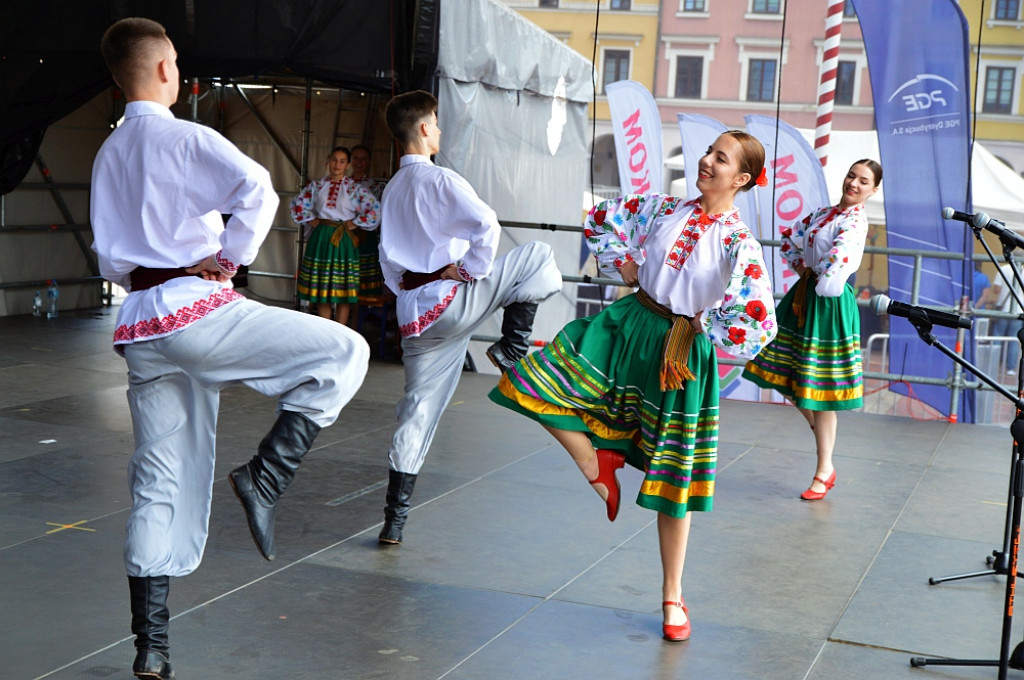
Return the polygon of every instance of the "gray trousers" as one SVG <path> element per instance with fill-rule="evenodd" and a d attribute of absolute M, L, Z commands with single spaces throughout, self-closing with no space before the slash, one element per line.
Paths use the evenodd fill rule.
<path fill-rule="evenodd" d="M 220 390 L 242 384 L 266 396 L 279 396 L 278 409 L 300 412 L 321 427 L 330 426 L 360 386 L 368 368 L 369 349 L 363 338 L 353 331 L 326 319 L 244 300 L 222 307 L 171 336 L 127 345 L 124 350 L 129 372 L 128 402 L 131 411 L 136 448 L 127 469 L 133 504 L 127 522 L 127 536 L 124 555 L 128 576 L 184 576 L 199 567 L 207 539 L 215 461 L 215 441 Z"/>
<path fill-rule="evenodd" d="M 516 302 L 540 302 L 556 294 L 561 288 L 562 282 L 550 246 L 541 242 L 530 242 L 514 249 L 496 260 L 491 274 L 485 278 L 460 286 L 454 299 L 437 320 L 419 336 L 403 338 L 402 344 L 405 379 L 405 394 L 396 407 L 398 423 L 389 452 L 389 468 L 399 472 L 417 474 L 421 468 L 442 414 L 457 387 L 472 332 L 496 311 Z"/>

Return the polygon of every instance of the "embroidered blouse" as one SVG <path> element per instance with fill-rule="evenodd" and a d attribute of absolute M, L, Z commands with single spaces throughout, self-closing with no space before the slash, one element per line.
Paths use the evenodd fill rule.
<path fill-rule="evenodd" d="M 417 337 L 438 319 L 455 297 L 458 287 L 491 274 L 501 232 L 495 212 L 479 197 L 468 182 L 452 170 L 437 166 L 426 156 L 407 154 L 401 158 L 399 169 L 385 187 L 382 203 L 386 227 L 381 231 L 380 262 L 385 283 L 397 296 L 397 314 L 400 333 L 404 337 Z M 457 264 L 463 281 L 437 280 L 412 290 L 401 290 L 399 283 L 404 272 L 430 273 L 452 263 Z"/>
<path fill-rule="evenodd" d="M 862 204 L 841 211 L 838 207 L 822 207 L 791 227 L 780 228 L 782 238 L 781 255 L 791 267 L 802 264 L 810 267 L 817 276 L 816 293 L 824 297 L 837 297 L 843 293 L 847 279 L 860 267 L 868 230 L 866 212 Z"/>
<path fill-rule="evenodd" d="M 175 118 L 166 106 L 150 101 L 133 101 L 126 104 L 124 121 L 103 143 L 93 164 L 90 214 L 96 251 L 102 277 L 130 290 L 130 272 L 137 267 L 162 268 L 190 267 L 213 255 L 223 272 L 232 276 L 240 265 L 250 265 L 270 228 L 279 202 L 268 172 L 213 129 Z M 218 308 L 245 298 L 226 283 L 189 276 L 173 279 L 153 288 L 130 292 L 119 309 L 114 338 L 115 346 L 167 336 L 184 328 Z M 221 214 L 231 215 L 225 224 Z"/>
<path fill-rule="evenodd" d="M 313 181 L 294 197 L 290 205 L 292 219 L 300 225 L 317 218 L 338 222 L 352 220 L 357 227 L 367 231 L 376 229 L 380 223 L 381 209 L 378 201 L 371 191 L 357 181 L 347 177 L 337 180 L 325 177 Z"/>
<path fill-rule="evenodd" d="M 584 223 L 585 237 L 603 272 L 618 276 L 617 269 L 631 259 L 639 264 L 638 277 L 640 286 L 657 301 L 677 314 L 692 316 L 700 314 L 704 330 L 710 340 L 730 354 L 742 358 L 752 358 L 775 337 L 777 331 L 773 297 L 761 247 L 735 210 L 717 215 L 704 215 L 698 200 L 683 203 L 682 199 L 662 194 L 630 195 L 600 203 L 591 210 Z"/>

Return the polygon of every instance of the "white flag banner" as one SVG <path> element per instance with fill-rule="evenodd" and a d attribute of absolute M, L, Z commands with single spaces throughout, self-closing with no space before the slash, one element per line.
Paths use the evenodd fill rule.
<path fill-rule="evenodd" d="M 758 238 L 780 239 L 780 228 L 794 224 L 816 209 L 829 205 L 829 198 L 823 169 L 814 150 L 800 132 L 789 124 L 772 117 L 748 114 L 745 118 L 748 132 L 758 138 L 765 148 L 768 186 L 757 189 L 761 227 Z M 772 270 L 773 277 L 772 284 L 776 292 L 785 293 L 798 279 L 797 275 L 783 263 L 779 250 L 775 249 Z M 778 139 L 776 148 L 776 130 Z"/>
<path fill-rule="evenodd" d="M 661 129 L 660 116 L 655 102 L 649 91 L 642 85 L 634 81 L 626 80 L 611 83 L 605 87 L 612 121 L 621 190 L 623 194 L 648 194 L 661 192 L 663 180 Z"/>

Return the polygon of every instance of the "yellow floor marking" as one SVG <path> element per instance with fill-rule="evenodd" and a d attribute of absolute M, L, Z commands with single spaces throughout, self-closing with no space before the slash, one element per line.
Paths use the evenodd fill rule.
<path fill-rule="evenodd" d="M 88 520 L 83 520 L 70 524 L 66 524 L 50 522 L 46 522 L 47 525 L 57 527 L 56 528 L 46 532 L 47 535 L 68 529 L 73 529 L 90 532 L 94 532 L 97 530 L 89 528 L 78 526 L 87 523 Z"/>

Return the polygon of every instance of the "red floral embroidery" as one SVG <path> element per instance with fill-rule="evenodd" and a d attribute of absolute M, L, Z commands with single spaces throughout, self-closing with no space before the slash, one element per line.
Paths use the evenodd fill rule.
<path fill-rule="evenodd" d="M 421 333 L 431 324 L 438 319 L 442 312 L 448 307 L 458 291 L 458 285 L 454 285 L 449 294 L 432 308 L 423 314 L 416 320 L 401 326 L 399 330 L 403 338 Z"/>
<path fill-rule="evenodd" d="M 596 226 L 602 226 L 606 218 L 606 210 L 600 210 L 595 212 L 593 216 L 594 222 Z"/>
<path fill-rule="evenodd" d="M 745 275 L 750 277 L 756 279 L 761 277 L 763 273 L 762 269 L 759 264 L 751 263 L 745 268 L 744 273 Z"/>
<path fill-rule="evenodd" d="M 759 322 L 764 320 L 767 316 L 767 311 L 764 305 L 760 301 L 754 300 L 747 303 L 745 309 L 747 315 Z"/>
<path fill-rule="evenodd" d="M 594 233 L 590 228 L 585 228 L 584 230 L 584 234 L 586 238 L 590 238 L 593 237 Z"/>
<path fill-rule="evenodd" d="M 218 308 L 237 300 L 246 299 L 234 289 L 223 289 L 207 298 L 196 301 L 192 306 L 179 309 L 176 313 L 162 318 L 155 317 L 151 319 L 138 322 L 132 325 L 121 325 L 114 331 L 114 344 L 124 344 L 136 341 L 152 339 L 168 335 L 193 323 Z"/>
<path fill-rule="evenodd" d="M 733 343 L 738 345 L 744 343 L 746 335 L 746 330 L 738 327 L 730 327 L 728 332 L 729 340 Z"/>
<path fill-rule="evenodd" d="M 631 213 L 635 214 L 639 208 L 639 198 L 632 198 L 634 199 L 627 200 L 624 204 L 625 208 Z"/>
<path fill-rule="evenodd" d="M 336 208 L 337 204 L 337 199 L 344 180 L 329 180 L 329 186 L 328 197 L 326 203 L 326 208 Z"/>

